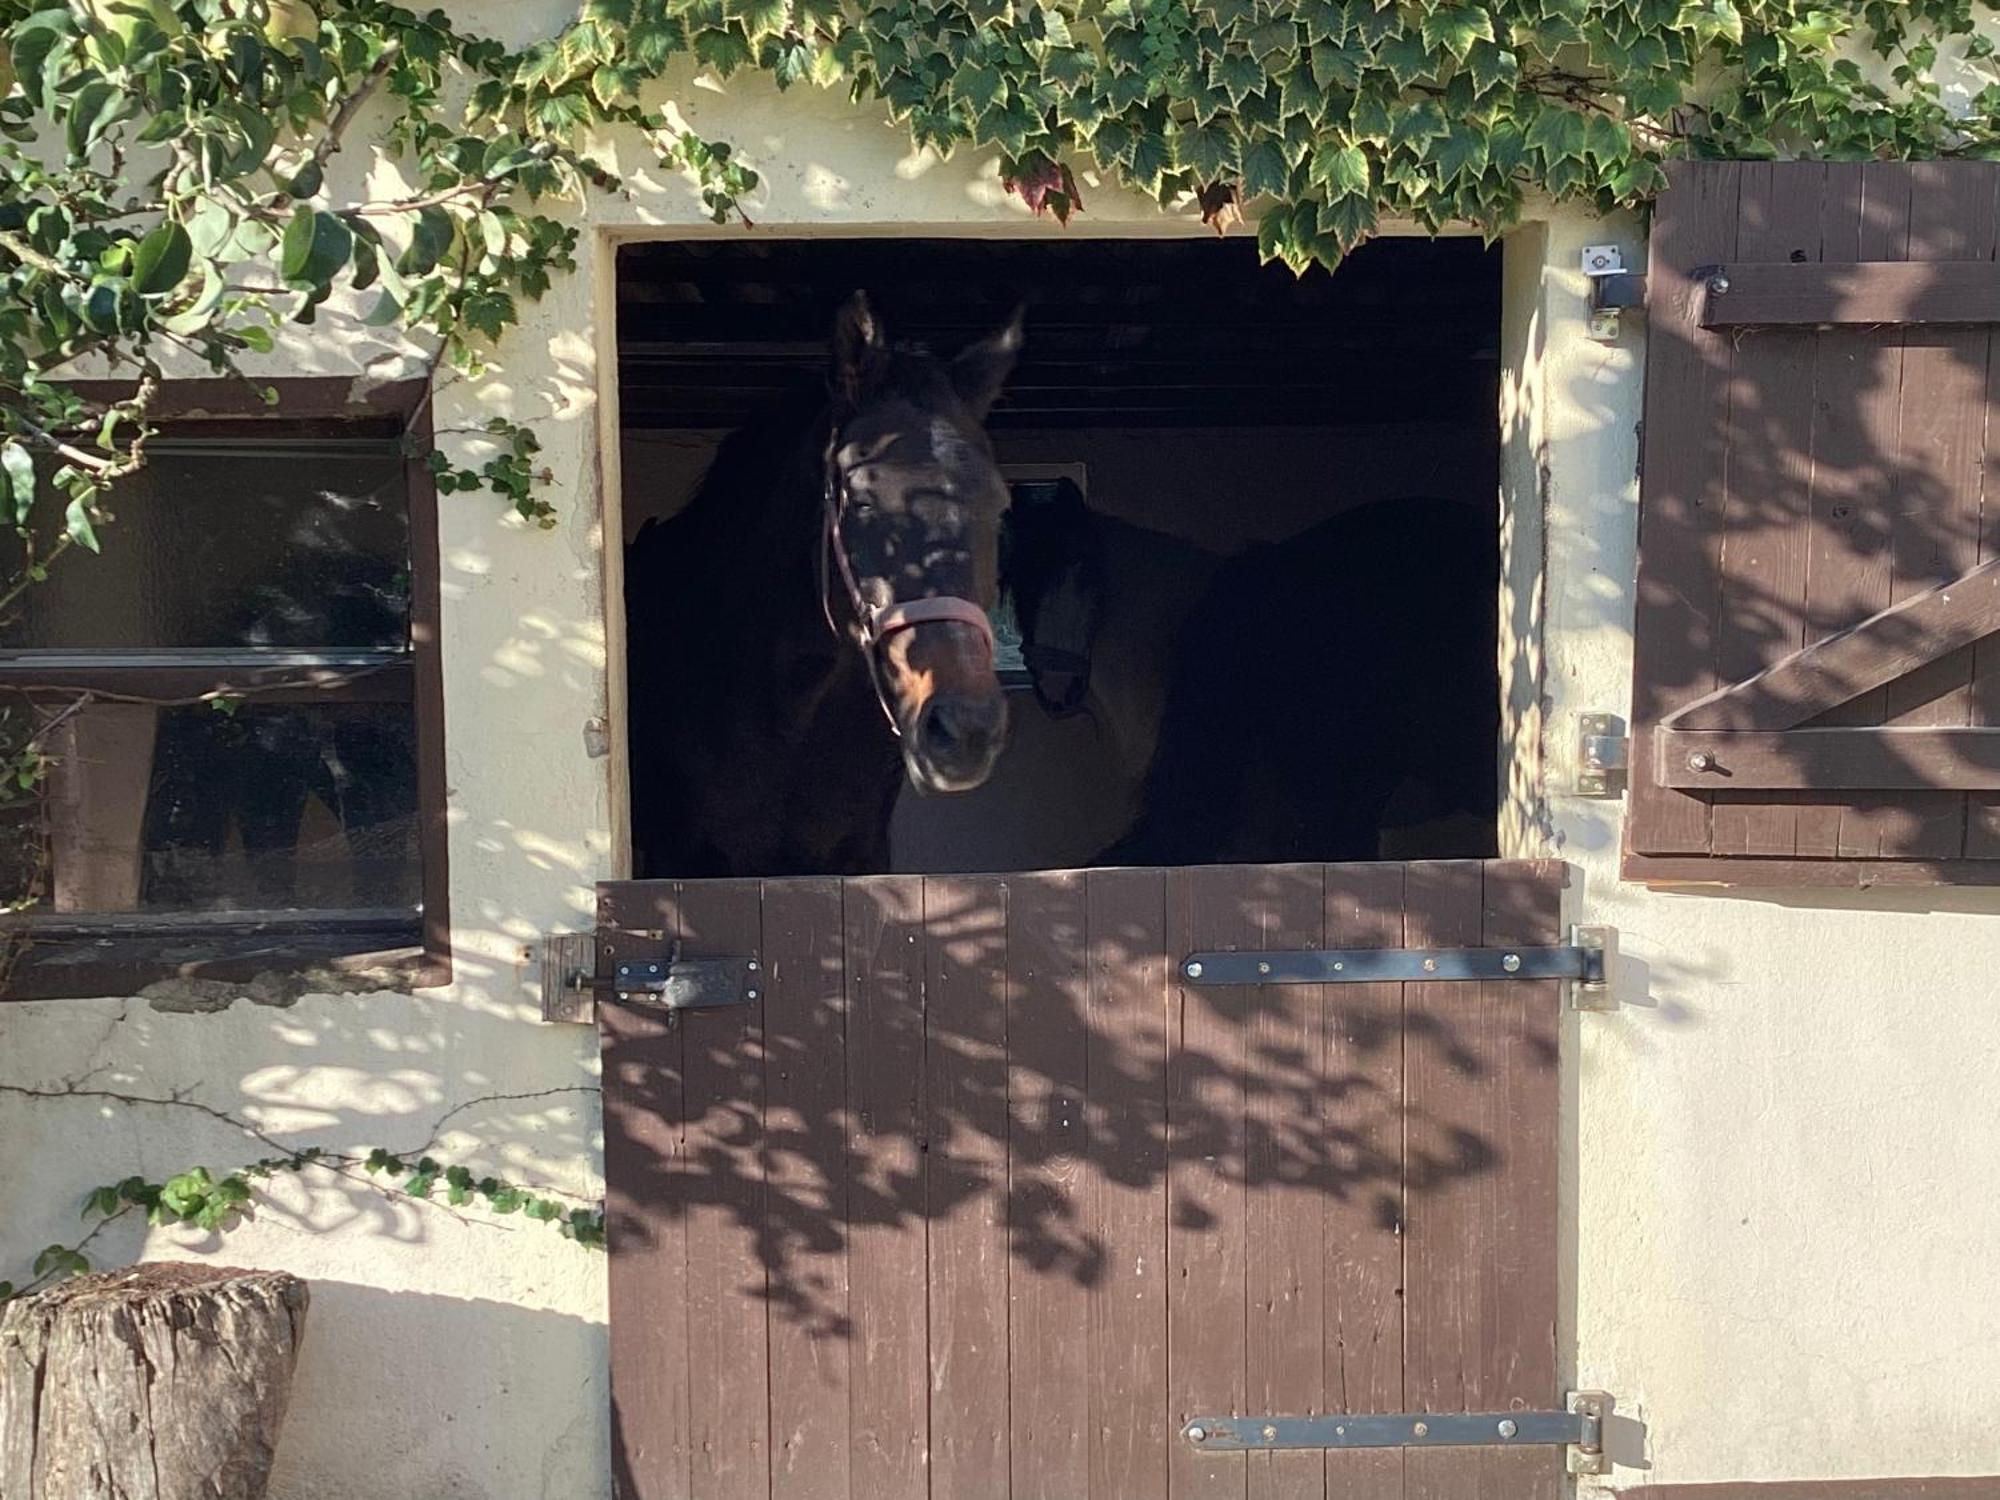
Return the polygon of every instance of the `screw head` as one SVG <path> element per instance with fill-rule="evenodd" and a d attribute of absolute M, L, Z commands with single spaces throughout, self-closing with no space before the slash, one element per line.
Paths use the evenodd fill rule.
<path fill-rule="evenodd" d="M 1184 967 L 1185 974 L 1190 978 L 1200 978 L 1203 972 L 1203 965 L 1198 961 L 1190 961 Z"/>
<path fill-rule="evenodd" d="M 1522 960 L 1519 954 L 1509 953 L 1503 956 L 1501 963 L 1503 970 L 1508 973 L 1515 973 L 1519 971 L 1522 965 Z"/>
<path fill-rule="evenodd" d="M 1707 752 L 1695 752 L 1688 757 L 1688 764 L 1691 769 L 1701 773 L 1714 769 L 1716 763 L 1713 755 Z"/>
<path fill-rule="evenodd" d="M 1258 966 L 1258 971 L 1260 975 L 1267 975 L 1271 973 L 1271 966 L 1269 962 L 1259 962 Z"/>
<path fill-rule="evenodd" d="M 1427 1436 L 1429 1432 L 1429 1428 L 1427 1422 L 1419 1421 L 1414 1424 L 1413 1431 L 1413 1435 L 1420 1438 Z"/>
<path fill-rule="evenodd" d="M 648 964 L 648 974 L 658 975 L 661 971 L 659 964 Z"/>
<path fill-rule="evenodd" d="M 1205 1440 L 1208 1435 L 1206 1429 L 1199 1425 L 1192 1425 L 1187 1430 L 1186 1434 L 1189 1440 L 1199 1443 Z"/>
<path fill-rule="evenodd" d="M 1497 1430 L 1499 1435 L 1503 1438 L 1511 1438 L 1517 1435 L 1518 1429 L 1516 1422 L 1511 1419 L 1504 1419 L 1498 1423 Z"/>
<path fill-rule="evenodd" d="M 753 1001 L 759 999 L 759 990 L 752 988 L 746 991 L 746 998 Z"/>
<path fill-rule="evenodd" d="M 1424 972 L 1435 972 L 1438 967 L 1437 960 L 1430 958 L 1426 958 L 1422 964 Z"/>
<path fill-rule="evenodd" d="M 759 971 L 759 964 L 757 960 L 753 959 L 748 961 L 746 966 L 748 971 L 754 973 Z"/>
<path fill-rule="evenodd" d="M 1262 1428 L 1262 1436 L 1267 1441 L 1274 1441 L 1277 1435 L 1277 1430 L 1274 1425 L 1268 1424 Z"/>
<path fill-rule="evenodd" d="M 1717 275 L 1709 279 L 1707 283 L 1707 289 L 1711 294 L 1719 296 L 1725 295 L 1731 290 L 1731 285 L 1726 275 Z"/>

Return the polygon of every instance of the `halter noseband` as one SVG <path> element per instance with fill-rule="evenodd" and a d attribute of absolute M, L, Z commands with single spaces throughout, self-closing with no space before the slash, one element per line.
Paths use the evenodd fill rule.
<path fill-rule="evenodd" d="M 984 640 L 990 660 L 996 652 L 996 638 L 986 611 L 973 601 L 953 595 L 928 596 L 877 608 L 864 597 L 839 529 L 847 499 L 836 458 L 840 428 L 836 422 L 830 430 L 824 456 L 824 493 L 819 572 L 823 611 L 830 630 L 838 639 L 842 634 L 833 614 L 831 580 L 837 570 L 857 621 L 871 684 L 893 734 L 900 738 L 902 732 L 888 698 L 877 654 L 882 643 L 895 634 L 926 624 L 950 622 L 972 626 Z"/>

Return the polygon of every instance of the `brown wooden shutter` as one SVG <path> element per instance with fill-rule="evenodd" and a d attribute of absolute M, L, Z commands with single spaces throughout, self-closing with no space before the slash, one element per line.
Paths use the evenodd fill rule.
<path fill-rule="evenodd" d="M 1698 163 L 1677 164 L 1655 212 L 1650 253 L 1631 783 L 1625 865 L 1631 878 L 1796 886 L 2000 881 L 2000 476 L 1987 478 L 1999 434 L 1994 329 L 2000 322 L 2000 267 L 1995 261 L 2000 165 L 1985 163 Z"/>

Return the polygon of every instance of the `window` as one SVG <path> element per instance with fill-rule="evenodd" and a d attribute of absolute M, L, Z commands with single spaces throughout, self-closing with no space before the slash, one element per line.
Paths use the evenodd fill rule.
<path fill-rule="evenodd" d="M 8 889 L 29 902 L 12 929 L 17 954 L 8 997 L 119 992 L 172 973 L 220 977 L 366 958 L 422 959 L 410 982 L 443 983 L 446 936 L 433 492 L 427 470 L 406 451 L 421 385 L 392 387 L 360 409 L 345 404 L 347 381 L 285 381 L 275 410 L 231 382 L 172 387 L 145 468 L 116 489 L 102 557 L 63 559 L 0 620 L 0 710 L 36 728 L 51 765 L 37 798 L 17 808 Z M 24 557 L 21 538 L 0 540 L 0 573 L 15 575 Z"/>

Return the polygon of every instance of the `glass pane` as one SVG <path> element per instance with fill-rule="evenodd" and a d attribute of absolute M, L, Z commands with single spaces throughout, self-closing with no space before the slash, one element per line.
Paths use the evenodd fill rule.
<path fill-rule="evenodd" d="M 68 649 L 401 647 L 407 642 L 409 537 L 405 461 L 394 441 L 314 442 L 289 445 L 153 441 L 146 467 L 115 488 L 102 556 L 65 555 L 51 567 L 48 580 L 25 591 L 12 618 L 0 619 L 0 647 Z M 0 536 L 0 579 L 20 573 L 22 542 L 11 532 Z M 40 510 L 49 528 L 60 525 L 60 500 L 46 493 Z M 52 536 L 39 540 L 45 555 Z"/>
<path fill-rule="evenodd" d="M 45 908 L 60 912 L 160 912 L 417 907 L 421 900 L 413 710 L 405 703 L 248 704 L 226 714 L 209 704 L 162 708 L 130 704 L 92 704 L 64 721 L 47 748 L 55 761 L 49 784 L 50 866 Z"/>

